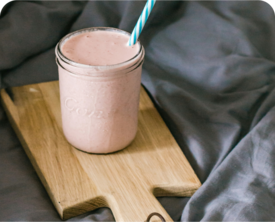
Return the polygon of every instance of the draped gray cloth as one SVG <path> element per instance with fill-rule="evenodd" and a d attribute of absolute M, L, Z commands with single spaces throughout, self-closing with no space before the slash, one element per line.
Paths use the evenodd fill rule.
<path fill-rule="evenodd" d="M 186 1 L 157 1 L 141 35 L 140 39 L 146 50 L 145 62 L 143 67 L 142 82 L 150 94 L 156 106 L 202 183 L 202 187 L 190 198 L 178 197 L 157 198 L 175 221 L 260 221 L 275 220 L 275 55 L 275 19 L 273 10 L 267 3 L 259 1 Z M 93 26 L 103 26 L 116 27 L 131 32 L 145 3 L 144 1 L 92 1 L 88 2 L 74 1 L 35 1 L 31 2 L 19 1 L 10 3 L 1 11 L 0 22 L 0 78 L 1 88 L 54 80 L 58 79 L 57 68 L 55 62 L 54 47 L 61 37 L 72 31 Z M 32 167 L 7 119 L 2 107 L 0 105 L 0 220 L 49 221 L 60 221 L 59 217 L 45 190 Z M 114 221 L 111 211 L 106 207 L 69 219 L 73 221 Z"/>

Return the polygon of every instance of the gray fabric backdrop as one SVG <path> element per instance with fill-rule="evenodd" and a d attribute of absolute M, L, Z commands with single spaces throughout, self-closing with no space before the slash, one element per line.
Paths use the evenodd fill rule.
<path fill-rule="evenodd" d="M 273 10 L 268 4 L 258 1 L 235 2 L 213 1 L 209 2 L 157 1 L 140 39 L 146 50 L 146 55 L 142 77 L 142 83 L 150 93 L 157 108 L 201 181 L 203 185 L 191 198 L 165 197 L 158 199 L 174 220 L 191 221 L 254 221 L 275 220 L 275 89 L 275 19 Z M 116 27 L 131 32 L 144 5 L 144 1 L 92 1 L 88 2 L 72 1 L 37 1 L 31 2 L 19 1 L 8 4 L 2 11 L 0 18 L 0 78 L 1 88 L 58 79 L 54 48 L 59 39 L 69 32 L 82 28 L 93 26 L 107 26 Z M 29 221 L 48 220 L 60 220 L 56 211 L 21 146 L 7 119 L 2 107 L 0 105 L 0 220 L 25 220 Z M 71 220 L 110 221 L 114 218 L 109 209 L 103 208 L 71 219 Z"/>

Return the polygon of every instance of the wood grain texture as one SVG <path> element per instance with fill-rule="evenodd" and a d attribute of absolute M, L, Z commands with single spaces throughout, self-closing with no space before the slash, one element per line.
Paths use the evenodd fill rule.
<path fill-rule="evenodd" d="M 2 102 L 10 121 L 26 152 L 62 219 L 66 219 L 100 207 L 109 207 L 113 213 L 116 221 L 144 221 L 150 213 L 155 212 L 162 214 L 167 221 L 173 221 L 154 196 L 190 196 L 199 188 L 201 184 L 175 140 L 143 88 L 141 91 L 138 133 L 133 143 L 124 150 L 110 154 L 100 155 L 84 153 L 72 147 L 66 140 L 62 132 L 58 81 L 43 83 L 11 88 L 9 95 L 5 89 L 1 91 Z M 155 217 L 150 221 L 158 221 Z"/>

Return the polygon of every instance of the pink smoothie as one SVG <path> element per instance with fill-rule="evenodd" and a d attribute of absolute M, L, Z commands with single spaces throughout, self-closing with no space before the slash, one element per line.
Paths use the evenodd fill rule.
<path fill-rule="evenodd" d="M 144 53 L 143 49 L 139 43 L 132 47 L 127 46 L 129 35 L 121 31 L 115 30 L 93 30 L 74 34 L 62 40 L 60 44 L 57 48 L 57 61 L 59 65 L 59 73 L 60 95 L 63 132 L 68 141 L 75 147 L 81 150 L 91 153 L 110 153 L 124 148 L 131 143 L 135 136 L 137 131 L 138 110 L 140 86 L 141 70 Z"/>
<path fill-rule="evenodd" d="M 63 46 L 61 50 L 65 56 L 71 60 L 78 62 L 78 63 L 95 66 L 101 66 L 118 64 L 126 61 L 134 57 L 138 53 L 139 49 L 139 45 L 137 44 L 131 47 L 127 46 L 127 44 L 129 37 L 125 35 L 116 32 L 108 31 L 95 31 L 97 32 L 84 33 L 71 37 Z"/>

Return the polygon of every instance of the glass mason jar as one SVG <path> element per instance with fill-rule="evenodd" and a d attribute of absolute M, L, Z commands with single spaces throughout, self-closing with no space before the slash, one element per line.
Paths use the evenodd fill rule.
<path fill-rule="evenodd" d="M 56 60 L 58 66 L 60 94 L 61 111 L 63 132 L 68 142 L 76 148 L 89 153 L 111 153 L 123 149 L 132 142 L 135 137 L 137 131 L 139 100 L 142 67 L 145 52 L 143 46 L 138 42 L 139 49 L 137 54 L 128 60 L 118 64 L 102 66 L 94 66 L 77 63 L 65 57 L 61 50 L 64 43 L 71 37 L 85 32 L 106 31 L 117 32 L 124 35 L 130 36 L 130 34 L 119 29 L 102 27 L 84 29 L 71 33 L 62 38 L 55 48 Z"/>

